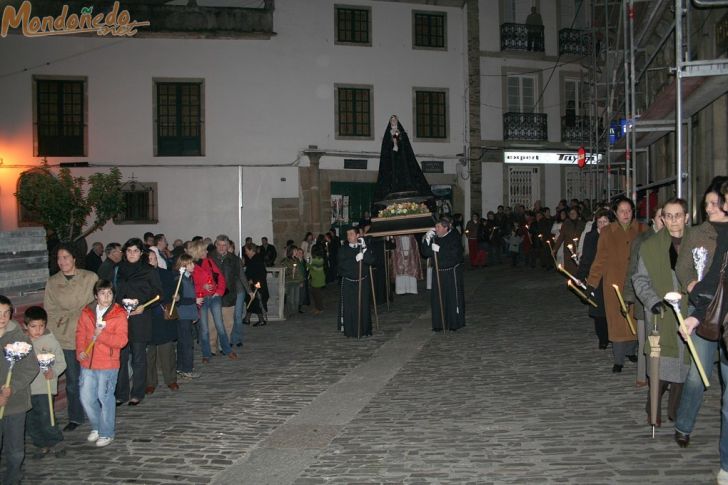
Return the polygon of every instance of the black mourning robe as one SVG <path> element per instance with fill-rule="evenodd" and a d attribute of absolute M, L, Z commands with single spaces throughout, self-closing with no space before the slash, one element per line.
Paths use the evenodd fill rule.
<path fill-rule="evenodd" d="M 385 258 L 385 242 L 383 238 L 373 238 L 369 237 L 367 243 L 368 246 L 374 257 L 374 262 L 372 265 L 372 274 L 374 279 L 374 283 L 376 302 L 378 305 L 386 303 L 386 289 Z"/>
<path fill-rule="evenodd" d="M 346 242 L 338 251 L 338 270 L 340 278 L 340 291 L 338 321 L 337 326 L 339 330 L 343 329 L 345 336 L 350 337 L 372 335 L 372 327 L 370 307 L 371 290 L 369 274 L 369 267 L 376 261 L 371 249 L 365 250 L 362 262 L 361 280 L 359 277 L 359 263 L 354 259 L 360 251 L 358 244 L 353 248 Z M 361 329 L 358 328 L 359 322 L 358 308 L 359 292 L 361 290 Z"/>
<path fill-rule="evenodd" d="M 433 269 L 431 298 L 432 318 L 432 327 L 435 332 L 444 329 L 440 311 L 440 293 L 442 298 L 443 312 L 446 330 L 455 330 L 465 326 L 464 284 L 463 269 L 463 249 L 458 231 L 451 230 L 442 238 L 435 236 L 429 245 L 424 239 L 421 245 L 421 251 L 424 257 L 433 259 L 431 265 Z M 435 272 L 434 253 L 432 249 L 432 243 L 438 244 L 440 248 L 437 258 L 439 269 L 439 282 L 441 286 L 441 291 L 439 291 L 438 276 Z"/>
<path fill-rule="evenodd" d="M 397 150 L 393 150 L 395 146 L 389 121 L 382 141 L 378 176 L 374 196 L 376 202 L 392 199 L 396 199 L 417 196 L 432 197 L 432 191 L 418 163 L 406 132 L 398 120 L 397 124 L 399 133 L 397 143 Z"/>

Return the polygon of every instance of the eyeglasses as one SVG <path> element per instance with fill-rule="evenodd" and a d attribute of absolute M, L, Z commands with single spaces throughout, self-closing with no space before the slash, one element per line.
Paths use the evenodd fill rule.
<path fill-rule="evenodd" d="M 667 213 L 663 213 L 662 216 L 665 219 L 671 221 L 677 221 L 685 217 L 684 213 L 673 214 Z"/>

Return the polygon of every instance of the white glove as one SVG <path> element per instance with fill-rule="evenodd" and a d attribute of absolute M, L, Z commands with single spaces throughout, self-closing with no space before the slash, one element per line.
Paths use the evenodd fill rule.
<path fill-rule="evenodd" d="M 438 253 L 440 249 L 440 246 L 438 244 L 434 243 L 431 246 L 433 252 Z"/>
<path fill-rule="evenodd" d="M 357 255 L 355 257 L 356 262 L 361 262 L 363 259 L 363 252 L 359 252 L 361 253 L 357 253 Z"/>
<path fill-rule="evenodd" d="M 436 234 L 434 230 L 435 229 L 430 229 L 425 235 L 425 241 L 427 242 L 428 246 Z"/>
<path fill-rule="evenodd" d="M 359 243 L 362 248 L 366 248 L 366 244 L 364 239 L 363 237 L 359 237 L 358 240 Z"/>

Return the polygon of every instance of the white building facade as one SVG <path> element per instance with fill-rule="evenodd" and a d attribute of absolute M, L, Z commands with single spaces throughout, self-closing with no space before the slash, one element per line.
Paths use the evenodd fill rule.
<path fill-rule="evenodd" d="M 16 29 L 0 41 L 0 104 L 6 114 L 0 122 L 0 230 L 12 230 L 25 223 L 14 196 L 20 174 L 42 164 L 72 166 L 73 175 L 87 175 L 115 165 L 122 170 L 127 191 L 138 193 L 128 199 L 127 213 L 115 222 L 110 222 L 90 239 L 121 242 L 148 231 L 185 239 L 197 234 L 211 237 L 224 232 L 237 241 L 246 236 L 275 238 L 281 246 L 288 237 L 299 241 L 305 231 L 325 231 L 331 223 L 330 197 L 337 191 L 355 189 L 362 192 L 359 203 L 364 205 L 377 173 L 381 140 L 390 115 L 396 114 L 407 131 L 420 162 L 430 162 L 429 182 L 451 187 L 458 206 L 468 199 L 469 186 L 462 168 L 466 125 L 464 6 L 378 1 L 349 2 L 281 0 L 260 6 L 272 10 L 272 32 L 225 33 L 212 37 L 194 32 L 145 34 L 142 26 L 135 37 L 61 36 L 27 38 Z M 198 8 L 176 7 L 181 19 L 188 15 L 226 15 L 200 1 Z M 133 18 L 140 14 L 129 6 Z M 246 10 L 232 6 L 225 11 Z"/>

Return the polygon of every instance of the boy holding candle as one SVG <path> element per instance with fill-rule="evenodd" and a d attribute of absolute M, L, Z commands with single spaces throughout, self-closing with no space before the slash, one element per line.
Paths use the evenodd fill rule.
<path fill-rule="evenodd" d="M 39 359 L 41 355 L 51 354 L 55 357 L 54 364 L 47 371 L 39 373 L 31 384 L 31 401 L 32 409 L 27 413 L 26 422 L 28 433 L 34 446 L 38 448 L 37 458 L 41 458 L 46 454 L 50 452 L 52 447 L 64 440 L 63 435 L 59 427 L 55 424 L 51 425 L 51 415 L 49 395 L 57 394 L 57 377 L 65 371 L 66 365 L 62 347 L 51 331 L 47 329 L 47 312 L 39 306 L 31 306 L 25 311 L 24 318 L 25 329 L 32 342 L 34 350 Z M 65 451 L 61 449 L 57 454 L 61 455 Z"/>
<path fill-rule="evenodd" d="M 0 459 L 0 464 L 3 469 L 0 473 L 0 483 L 9 485 L 19 483 L 21 479 L 21 466 L 25 457 L 24 448 L 25 418 L 27 411 L 31 408 L 30 393 L 30 384 L 39 372 L 38 363 L 28 337 L 23 332 L 20 327 L 12 318 L 14 310 L 12 303 L 7 297 L 0 295 L 0 349 L 4 349 L 7 345 L 19 342 L 27 343 L 30 347 L 29 354 L 16 362 L 12 369 L 11 381 L 9 386 L 3 385 L 0 391 L 0 406 L 4 407 L 4 414 L 0 422 L 0 443 L 2 447 L 2 455 Z M 0 381 L 5 383 L 10 369 L 10 361 L 6 358 L 0 358 Z"/>
<path fill-rule="evenodd" d="M 81 402 L 91 424 L 92 430 L 86 439 L 98 447 L 105 447 L 113 441 L 115 433 L 115 399 L 114 392 L 120 366 L 120 351 L 128 343 L 128 331 L 127 312 L 118 304 L 114 303 L 114 290 L 111 282 L 101 279 L 94 284 L 94 295 L 96 300 L 84 308 L 79 319 L 76 334 L 76 351 L 78 360 L 81 366 L 80 385 Z"/>

